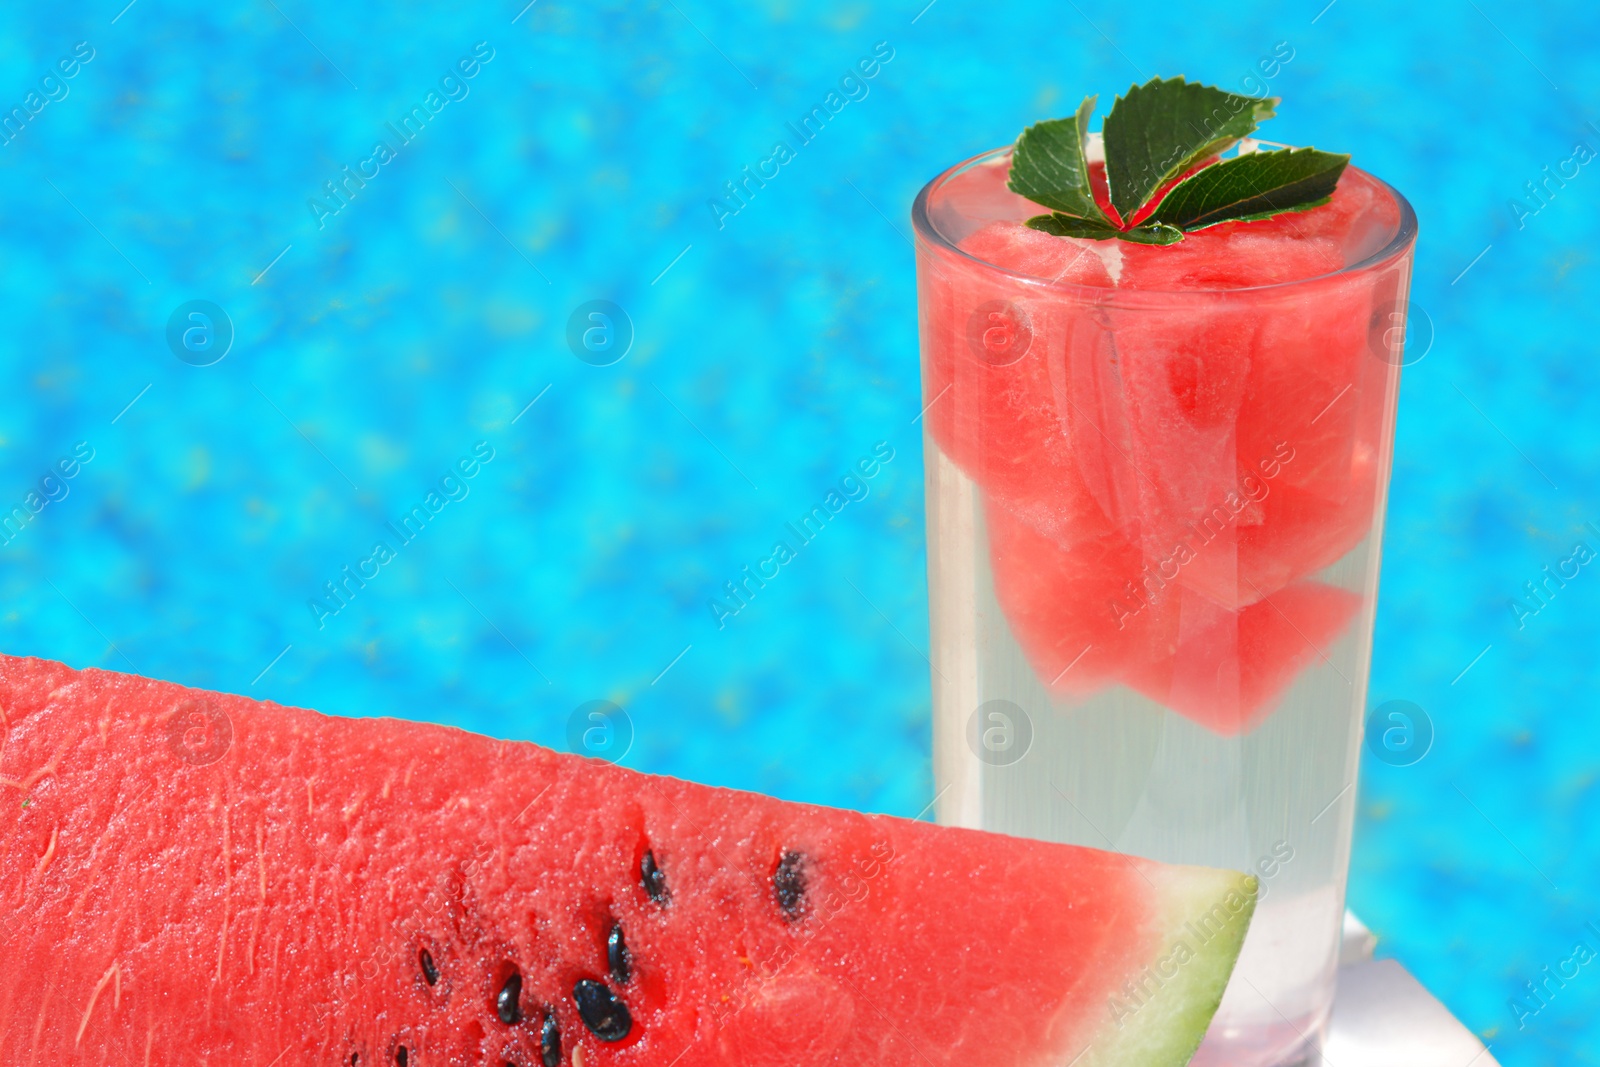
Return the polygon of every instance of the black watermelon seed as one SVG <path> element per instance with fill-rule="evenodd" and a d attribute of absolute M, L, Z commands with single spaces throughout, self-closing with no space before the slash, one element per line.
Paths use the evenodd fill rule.
<path fill-rule="evenodd" d="M 664 872 L 657 865 L 652 851 L 647 850 L 644 854 L 641 863 L 641 884 L 651 899 L 661 905 L 666 906 L 668 896 Z"/>
<path fill-rule="evenodd" d="M 582 1021 L 601 1041 L 612 1042 L 620 1041 L 628 1036 L 632 1025 L 631 1015 L 626 1005 L 603 983 L 583 978 L 574 985 L 573 994 Z"/>
<path fill-rule="evenodd" d="M 439 977 L 439 971 L 428 949 L 424 948 L 419 951 L 419 961 L 423 975 L 428 985 L 433 986 L 437 984 Z"/>
<path fill-rule="evenodd" d="M 514 971 L 505 981 L 496 998 L 496 1011 L 501 1022 L 507 1025 L 514 1025 L 522 1018 L 520 999 L 522 980 L 520 973 Z"/>
<path fill-rule="evenodd" d="M 397 1067 L 407 1067 L 408 1061 L 408 1051 L 403 1045 L 397 1049 L 395 1058 Z"/>
<path fill-rule="evenodd" d="M 619 984 L 627 984 L 631 977 L 631 954 L 626 944 L 620 922 L 614 922 L 607 939 L 607 957 L 611 974 Z"/>
<path fill-rule="evenodd" d="M 561 1041 L 558 1021 L 553 1012 L 547 1012 L 541 1030 L 540 1044 L 542 1064 L 546 1067 L 558 1067 L 561 1062 Z"/>
<path fill-rule="evenodd" d="M 806 877 L 802 869 L 803 855 L 795 851 L 785 851 L 773 875 L 773 884 L 778 905 L 786 917 L 792 921 L 798 919 L 805 910 Z"/>

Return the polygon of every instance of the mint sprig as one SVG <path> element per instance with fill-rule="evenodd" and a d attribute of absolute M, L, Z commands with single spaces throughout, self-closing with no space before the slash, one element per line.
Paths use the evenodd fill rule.
<path fill-rule="evenodd" d="M 1184 234 L 1224 222 L 1255 220 L 1290 211 L 1308 210 L 1328 201 L 1350 157 L 1309 148 L 1254 153 L 1214 162 L 1205 162 L 1233 146 L 1273 115 L 1278 99 L 1245 97 L 1177 78 L 1155 78 L 1117 98 L 1103 125 L 1106 193 L 1116 220 L 1103 209 L 1093 193 L 1085 143 L 1097 97 L 1087 97 L 1072 117 L 1042 122 L 1026 129 L 1015 145 L 1008 188 L 1052 211 L 1026 220 L 1029 227 L 1062 236 L 1163 245 L 1179 242 Z M 1192 169 L 1190 175 L 1162 192 L 1174 179 Z"/>
<path fill-rule="evenodd" d="M 1210 86 L 1188 83 L 1181 77 L 1163 80 L 1157 77 L 1117 98 L 1103 128 L 1107 180 L 1112 204 L 1125 220 L 1144 207 L 1161 186 L 1205 158 L 1220 153 L 1254 131 L 1259 122 L 1273 117 L 1277 97 L 1258 99 L 1232 94 Z"/>

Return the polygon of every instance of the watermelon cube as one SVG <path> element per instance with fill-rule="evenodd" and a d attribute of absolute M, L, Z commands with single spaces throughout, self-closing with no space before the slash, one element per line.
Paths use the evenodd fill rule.
<path fill-rule="evenodd" d="M 948 457 L 987 492 L 1066 541 L 1093 536 L 1105 528 L 1105 515 L 1088 494 L 1080 475 L 1072 432 L 1071 395 L 1062 389 L 1063 350 L 1098 349 L 1106 339 L 1090 308 L 1065 302 L 1032 277 L 1074 284 L 1099 285 L 1110 282 L 1106 267 L 1094 251 L 1012 222 L 996 222 L 972 234 L 961 246 L 969 254 L 1008 265 L 1028 276 L 1013 277 L 973 271 L 924 270 L 927 292 L 922 328 L 925 418 L 927 429 Z"/>
<path fill-rule="evenodd" d="M 1083 698 L 1112 684 L 1123 684 L 1226 737 L 1250 729 L 1271 712 L 1300 671 L 1323 656 L 1347 628 L 1363 601 L 1357 593 L 1313 581 L 1299 582 L 1243 607 L 1228 607 L 1172 577 L 1171 558 L 1154 560 L 1114 534 L 1067 548 L 992 502 L 985 510 L 995 593 L 1012 633 L 1040 679 L 1057 693 Z"/>
<path fill-rule="evenodd" d="M 1315 209 L 1197 231 L 1171 247 L 1061 238 L 1029 230 L 1019 219 L 1039 212 L 997 184 L 1002 167 L 988 163 L 960 174 L 943 210 L 959 251 L 919 244 L 927 432 L 937 447 L 977 484 L 984 500 L 996 597 L 1018 641 L 1047 685 L 1078 697 L 1120 682 L 1226 734 L 1253 726 L 1311 660 L 1294 624 L 1315 644 L 1335 638 L 1356 614 L 1361 598 L 1312 580 L 1371 535 L 1399 370 L 1383 356 L 1382 337 L 1406 280 L 1403 271 L 1344 272 L 1392 237 L 1400 208 L 1373 178 L 1348 171 L 1329 203 Z M 1183 672 L 1187 662 L 1248 647 L 1251 663 L 1220 665 L 1226 677 L 1206 681 Z M 983 207 L 959 226 L 965 196 Z"/>
<path fill-rule="evenodd" d="M 1075 437 L 1091 491 L 1117 525 L 1138 530 L 1137 539 L 1149 551 L 1165 551 L 1186 540 L 1198 554 L 1180 580 L 1230 606 L 1243 605 L 1329 565 L 1367 536 L 1376 500 L 1376 464 L 1394 367 L 1375 357 L 1367 344 L 1375 297 L 1370 281 L 1337 277 L 1298 285 L 1292 291 L 1176 293 L 1158 304 L 1107 310 L 1115 355 L 1081 377 L 1102 402 L 1081 399 L 1075 408 L 1095 415 L 1077 425 Z M 1159 289 L 1275 281 L 1325 271 L 1340 260 L 1332 240 L 1274 241 L 1246 232 L 1201 242 L 1197 235 L 1172 248 L 1130 248 L 1125 256 L 1123 286 Z"/>
<path fill-rule="evenodd" d="M 1167 653 L 1128 672 L 1124 680 L 1131 688 L 1225 737 L 1251 730 L 1274 709 L 1301 670 L 1323 659 L 1360 609 L 1362 597 L 1345 589 L 1308 580 L 1290 586 L 1240 609 L 1226 609 L 1184 588 L 1175 598 L 1178 638 Z"/>

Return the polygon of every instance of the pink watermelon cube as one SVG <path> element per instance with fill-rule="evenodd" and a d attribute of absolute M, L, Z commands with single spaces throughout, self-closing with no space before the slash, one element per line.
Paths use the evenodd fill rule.
<path fill-rule="evenodd" d="M 994 589 L 1007 622 L 1038 677 L 1056 692 L 1080 698 L 1114 684 L 1123 684 L 1225 736 L 1251 728 L 1271 712 L 1300 671 L 1323 656 L 1350 623 L 1363 601 L 1359 595 L 1330 585 L 1304 580 L 1242 607 L 1226 607 L 1182 582 L 1163 578 L 1161 565 L 1112 533 L 1066 548 L 992 502 L 985 512 Z"/>
<path fill-rule="evenodd" d="M 977 484 L 984 498 L 996 596 L 1018 641 L 1044 682 L 1073 695 L 1124 683 L 1225 734 L 1252 726 L 1358 612 L 1360 596 L 1310 580 L 1355 548 L 1372 530 L 1399 369 L 1381 356 L 1404 272 L 1341 273 L 1392 237 L 1400 208 L 1368 175 L 1349 170 L 1329 203 L 1309 211 L 1207 228 L 1167 247 L 1061 238 L 1030 230 L 1018 221 L 1040 210 L 1003 188 L 1004 165 L 984 164 L 957 175 L 951 198 L 980 206 L 973 217 L 948 220 L 959 251 L 920 246 L 926 426 L 936 445 Z M 1103 200 L 1103 168 L 1094 163 L 1090 176 Z"/>

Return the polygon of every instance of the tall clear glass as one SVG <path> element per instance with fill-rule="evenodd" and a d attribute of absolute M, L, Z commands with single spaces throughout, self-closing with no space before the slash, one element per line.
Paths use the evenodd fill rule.
<path fill-rule="evenodd" d="M 1237 969 L 1195 1064 L 1261 1067 L 1315 1062 L 1330 1009 L 1340 936 L 1415 222 L 1410 206 L 1391 187 L 1351 167 L 1335 204 L 1228 237 L 1228 227 L 1191 236 L 1174 249 L 1058 239 L 1013 225 L 1041 209 L 1004 190 L 1009 148 L 955 166 L 923 189 L 913 208 L 918 260 L 938 813 L 942 822 L 1115 850 L 1159 860 L 1253 871 L 1261 881 L 1261 900 Z"/>

